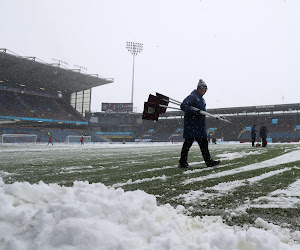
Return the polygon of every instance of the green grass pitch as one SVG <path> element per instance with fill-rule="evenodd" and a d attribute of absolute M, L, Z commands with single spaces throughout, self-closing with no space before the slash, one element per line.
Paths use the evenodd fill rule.
<path fill-rule="evenodd" d="M 156 196 L 158 204 L 164 204 L 168 203 L 175 207 L 180 204 L 186 208 L 185 212 L 191 216 L 221 216 L 228 225 L 250 225 L 259 217 L 269 222 L 295 230 L 300 230 L 300 192 L 295 192 L 293 186 L 300 178 L 300 144 L 271 144 L 266 148 L 252 148 L 250 144 L 225 144 L 209 145 L 213 158 L 222 160 L 219 166 L 212 168 L 207 168 L 204 163 L 198 146 L 194 144 L 190 151 L 188 160 L 191 165 L 191 169 L 185 170 L 177 168 L 181 148 L 180 144 L 162 144 L 131 145 L 130 144 L 120 145 L 54 145 L 0 146 L 0 173 L 5 183 L 22 182 L 37 183 L 41 180 L 45 183 L 58 183 L 59 185 L 72 186 L 74 181 L 86 181 L 90 183 L 99 182 L 115 188 L 121 188 L 127 191 L 139 189 Z M 288 160 L 292 152 L 297 156 L 297 151 L 299 156 Z"/>

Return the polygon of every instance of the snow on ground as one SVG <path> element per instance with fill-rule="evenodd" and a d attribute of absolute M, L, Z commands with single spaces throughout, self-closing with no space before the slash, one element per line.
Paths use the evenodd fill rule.
<path fill-rule="evenodd" d="M 251 204 L 248 204 L 248 207 L 259 207 L 266 208 L 270 207 L 285 208 L 287 207 L 292 208 L 299 208 L 300 210 L 300 180 L 297 180 L 286 188 L 282 190 L 282 189 L 271 192 L 268 196 L 260 197 L 257 199 L 253 200 Z"/>
<path fill-rule="evenodd" d="M 137 179 L 139 180 L 132 181 L 132 179 L 129 179 L 127 182 L 123 183 L 116 183 L 111 186 L 116 187 L 120 187 L 126 185 L 141 183 L 155 180 L 160 180 L 165 181 L 167 177 L 164 175 L 161 176 L 149 178 Z"/>
<path fill-rule="evenodd" d="M 207 199 L 219 197 L 226 193 L 242 186 L 249 185 L 278 174 L 300 167 L 294 166 L 268 172 L 255 177 L 239 180 L 228 182 L 223 182 L 206 189 L 209 190 L 214 190 L 219 192 L 215 193 L 205 192 L 205 190 L 192 190 L 185 194 L 181 194 L 176 198 L 183 199 L 185 203 L 200 202 Z M 285 189 L 283 190 L 278 190 L 271 192 L 268 196 L 260 197 L 252 201 L 237 208 L 236 211 L 240 212 L 252 207 L 268 208 L 272 207 L 277 208 L 300 208 L 300 180 L 298 180 Z M 238 173 L 255 169 L 265 168 L 292 162 L 300 161 L 300 149 L 290 152 L 288 151 L 283 155 L 261 162 L 252 164 L 245 166 L 200 177 L 190 178 L 184 181 L 182 184 L 186 184 L 224 176 L 232 175 Z M 228 159 L 239 158 L 245 154 L 245 151 L 240 153 L 228 154 Z M 218 155 L 225 159 L 227 154 L 222 154 Z M 200 171 L 206 170 L 205 169 L 195 170 Z M 193 172 L 192 169 L 189 173 Z"/>
<path fill-rule="evenodd" d="M 233 181 L 230 182 L 220 183 L 208 189 L 216 190 L 220 192 L 227 192 L 235 188 L 247 185 L 252 184 L 255 182 L 257 182 L 275 175 L 277 175 L 286 171 L 288 171 L 292 169 L 290 168 L 285 168 L 283 169 L 271 171 L 267 173 L 262 174 L 262 175 L 246 179 Z"/>
<path fill-rule="evenodd" d="M 219 173 L 215 173 L 207 176 L 191 178 L 186 180 L 182 183 L 184 185 L 213 178 L 222 177 L 222 176 L 231 175 L 247 171 L 264 168 L 271 167 L 291 162 L 300 161 L 300 149 L 293 151 L 277 157 L 264 161 L 237 168 L 231 170 L 223 171 Z M 229 158 L 231 159 L 231 155 Z"/>
<path fill-rule="evenodd" d="M 256 222 L 257 227 L 251 227 L 243 229 L 237 227 L 233 228 L 223 224 L 220 217 L 212 217 L 194 218 L 181 214 L 185 209 L 179 205 L 176 209 L 168 205 L 158 206 L 155 197 L 142 191 L 125 191 L 120 188 L 107 187 L 101 183 L 75 182 L 73 187 L 66 187 L 55 184 L 45 184 L 41 182 L 37 184 L 22 183 L 4 184 L 0 177 L 0 249 L 12 250 L 53 249 L 140 249 L 186 249 L 221 250 L 237 249 L 242 250 L 265 249 L 275 250 L 284 249 L 300 249 L 300 232 L 291 233 L 287 230 L 266 222 L 258 218 Z"/>
<path fill-rule="evenodd" d="M 255 155 L 262 154 L 262 151 L 252 151 L 248 152 L 241 152 L 225 153 L 216 155 L 216 157 L 220 158 L 220 160 L 222 160 L 226 159 L 231 160 L 239 158 L 242 158 L 249 155 Z"/>
<path fill-rule="evenodd" d="M 74 182 L 74 187 L 66 187 L 55 184 L 46 184 L 42 182 L 35 184 L 23 183 L 4 184 L 1 177 L 11 174 L 0 170 L 0 249 L 11 250 L 45 250 L 60 249 L 64 250 L 123 249 L 141 249 L 154 250 L 168 249 L 227 250 L 236 249 L 243 250 L 266 249 L 274 250 L 289 249 L 300 249 L 300 231 L 293 232 L 258 218 L 255 222 L 255 227 L 232 227 L 225 225 L 220 217 L 207 216 L 202 218 L 184 215 L 185 208 L 181 206 L 174 208 L 169 205 L 158 206 L 155 197 L 139 190 L 126 192 L 118 186 L 135 183 L 131 180 L 108 187 L 100 183 Z M 261 197 L 246 206 L 291 207 L 298 207 L 300 198 L 300 181 L 298 180 L 285 189 L 272 192 L 266 197 Z M 206 176 L 205 178 L 215 178 L 222 175 L 228 175 L 259 168 L 277 165 L 300 160 L 300 149 L 266 161 Z M 245 184 L 249 184 L 291 169 L 285 168 L 235 182 L 222 183 L 210 188 L 220 192 L 210 195 L 219 195 Z M 249 152 L 242 152 L 217 155 L 223 159 L 233 159 L 240 158 L 253 153 Z M 197 190 L 190 193 L 189 199 L 193 196 L 209 198 L 209 193 L 204 194 L 203 190 Z M 57 150 L 56 147 L 38 145 L 39 150 Z M 75 166 L 62 171 L 80 171 L 83 166 Z M 113 147 L 124 147 L 125 145 L 103 144 L 102 148 Z M 17 150 L 36 151 L 35 147 L 27 148 L 23 147 Z M 14 151 L 16 148 L 4 147 L 0 151 Z M 70 149 L 70 145 L 56 145 L 65 150 Z M 134 182 L 141 182 L 149 181 L 153 178 L 145 178 Z M 185 174 L 194 171 L 203 171 L 205 168 L 183 172 Z M 188 179 L 192 182 L 204 180 L 201 178 Z M 100 145 L 85 145 L 89 148 L 98 147 Z M 141 147 L 141 145 L 126 145 L 126 147 Z M 144 144 L 145 148 L 154 145 Z M 167 177 L 159 176 L 162 181 Z M 71 149 L 77 147 L 81 147 L 75 144 Z M 164 146 L 162 143 L 154 146 Z M 268 199 L 268 203 L 263 202 Z"/>

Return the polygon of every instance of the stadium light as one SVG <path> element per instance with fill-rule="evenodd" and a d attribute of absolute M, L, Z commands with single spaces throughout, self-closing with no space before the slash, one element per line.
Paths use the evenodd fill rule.
<path fill-rule="evenodd" d="M 132 86 L 131 101 L 133 107 L 133 103 L 134 87 L 134 76 L 135 60 L 135 56 L 143 50 L 143 43 L 130 42 L 126 42 L 126 47 L 129 52 L 133 55 L 133 65 L 132 82 Z"/>
<path fill-rule="evenodd" d="M 73 65 L 76 67 L 78 67 L 78 69 L 73 69 L 76 70 L 80 73 L 81 73 L 82 69 L 87 70 L 88 70 L 86 67 L 78 65 Z"/>
<path fill-rule="evenodd" d="M 58 62 L 57 67 L 60 67 L 62 63 L 63 64 L 68 65 L 68 63 L 58 59 L 53 58 L 51 59 L 57 62 Z"/>

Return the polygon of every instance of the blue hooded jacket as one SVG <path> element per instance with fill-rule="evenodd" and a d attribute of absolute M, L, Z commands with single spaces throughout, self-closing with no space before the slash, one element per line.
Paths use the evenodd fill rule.
<path fill-rule="evenodd" d="M 257 131 L 255 127 L 253 125 L 251 128 L 251 137 L 252 139 L 256 139 L 256 133 Z"/>
<path fill-rule="evenodd" d="M 189 96 L 185 98 L 180 107 L 185 112 L 184 119 L 184 128 L 183 137 L 186 138 L 207 138 L 206 125 L 206 116 L 200 114 L 195 110 L 191 107 L 195 107 L 201 110 L 206 111 L 206 104 L 204 98 L 199 94 L 197 90 L 194 90 Z"/>
<path fill-rule="evenodd" d="M 260 137 L 263 138 L 267 138 L 267 135 L 268 131 L 265 125 L 262 125 L 260 128 Z"/>

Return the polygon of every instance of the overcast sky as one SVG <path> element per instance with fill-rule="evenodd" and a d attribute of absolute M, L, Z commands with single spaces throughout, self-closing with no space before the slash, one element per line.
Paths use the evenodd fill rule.
<path fill-rule="evenodd" d="M 204 79 L 209 87 L 205 97 L 208 109 L 241 106 L 299 103 L 300 75 L 300 0 L 141 0 L 0 0 L 1 12 L 0 19 L 1 31 L 0 47 L 8 49 L 22 56 L 35 56 L 49 63 L 53 63 L 53 58 L 68 62 L 68 67 L 73 69 L 75 65 L 85 66 L 90 74 L 97 73 L 106 78 L 115 78 L 113 83 L 93 89 L 92 102 L 92 111 L 101 111 L 101 102 L 130 102 L 132 82 L 132 56 L 126 49 L 126 41 L 140 42 L 144 44 L 144 50 L 136 56 L 135 67 L 134 106 L 140 112 L 150 93 L 158 92 L 181 101 L 195 88 L 199 78 Z"/>

